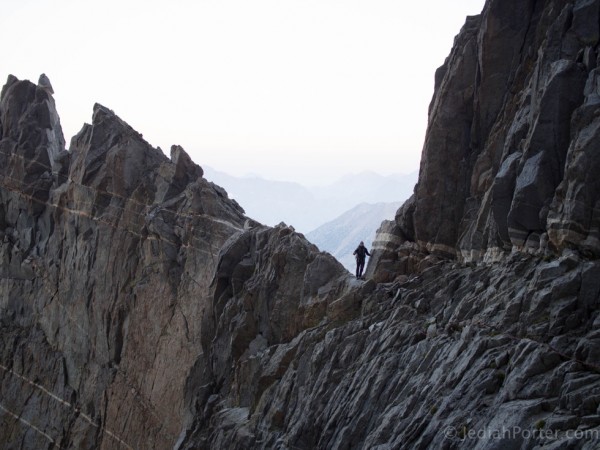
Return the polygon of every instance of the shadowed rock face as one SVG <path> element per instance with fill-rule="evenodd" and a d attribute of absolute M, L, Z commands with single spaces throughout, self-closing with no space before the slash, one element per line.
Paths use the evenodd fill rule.
<path fill-rule="evenodd" d="M 576 248 L 595 257 L 600 250 L 596 205 L 600 192 L 591 179 L 596 158 L 589 155 L 598 145 L 598 56 L 599 2 L 590 0 L 541 2 L 530 0 L 516 2 L 489 0 L 481 16 L 469 18 L 457 38 L 452 52 L 436 75 L 436 90 L 431 104 L 428 131 L 423 150 L 419 181 L 410 205 L 397 213 L 395 238 L 380 236 L 378 263 L 371 266 L 370 274 L 376 273 L 378 264 L 387 271 L 394 260 L 399 268 L 404 265 L 399 247 L 408 242 L 417 243 L 419 252 L 468 261 L 496 260 L 514 247 L 534 252 L 559 254 L 564 248 Z M 390 245 L 394 239 L 401 244 Z"/>
<path fill-rule="evenodd" d="M 600 264 L 597 259 L 597 174 L 599 80 L 596 68 L 600 1 L 527 1 L 489 0 L 481 16 L 468 18 L 446 63 L 438 70 L 419 182 L 412 198 L 400 208 L 394 220 L 383 222 L 366 283 L 352 278 L 338 263 L 284 223 L 270 229 L 248 218 L 224 190 L 202 178 L 203 172 L 179 146 L 172 146 L 170 160 L 110 110 L 95 104 L 92 123 L 85 125 L 66 151 L 49 79 L 41 76 L 38 85 L 9 76 L 0 100 L 0 437 L 4 448 L 352 449 L 445 448 L 489 449 L 592 448 L 600 447 Z"/>

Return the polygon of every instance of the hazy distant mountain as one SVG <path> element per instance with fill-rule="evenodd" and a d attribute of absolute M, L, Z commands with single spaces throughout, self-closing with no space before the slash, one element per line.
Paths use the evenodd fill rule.
<path fill-rule="evenodd" d="M 340 213 L 362 202 L 372 203 L 391 202 L 403 201 L 412 195 L 413 189 L 418 177 L 418 173 L 414 172 L 409 174 L 395 174 L 387 176 L 383 176 L 373 172 L 366 171 L 359 174 L 353 175 L 346 175 L 334 183 L 328 186 L 312 188 L 311 190 L 318 198 L 339 200 L 345 198 L 347 207 L 341 210 Z"/>
<path fill-rule="evenodd" d="M 364 241 L 369 251 L 377 230 L 384 219 L 393 219 L 397 210 L 404 202 L 394 202 L 392 203 L 380 203 L 374 204 L 362 203 L 309 233 L 305 237 L 318 246 L 320 250 L 327 251 L 337 258 L 348 270 L 354 273 L 355 267 L 355 261 L 353 253 L 360 241 Z"/>
<path fill-rule="evenodd" d="M 256 176 L 235 177 L 204 166 L 205 178 L 225 188 L 231 198 L 235 199 L 245 210 L 247 215 L 267 225 L 275 225 L 281 222 L 294 226 L 298 232 L 307 233 L 332 220 L 361 203 L 397 202 L 406 200 L 412 193 L 417 177 L 417 172 L 406 175 L 396 175 L 384 176 L 371 172 L 364 172 L 360 174 L 346 176 L 328 186 L 306 187 L 297 183 L 266 180 Z"/>
<path fill-rule="evenodd" d="M 208 167 L 203 167 L 205 178 L 226 189 L 230 198 L 235 199 L 244 209 L 248 216 L 264 224 L 273 226 L 283 221 L 288 225 L 292 225 L 299 231 L 303 232 L 311 229 L 323 223 L 315 212 L 311 210 L 317 201 L 313 194 L 305 187 L 297 183 L 266 180 L 256 176 L 236 177 L 220 172 Z"/>

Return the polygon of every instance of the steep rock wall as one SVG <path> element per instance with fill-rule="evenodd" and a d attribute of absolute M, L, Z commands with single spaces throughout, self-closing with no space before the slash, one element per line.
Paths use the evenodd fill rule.
<path fill-rule="evenodd" d="M 515 249 L 559 254 L 564 248 L 576 248 L 595 257 L 600 252 L 596 206 L 599 192 L 593 178 L 595 159 L 591 154 L 598 145 L 598 70 L 599 2 L 589 0 L 567 1 L 512 1 L 489 0 L 480 16 L 469 18 L 457 38 L 451 54 L 436 74 L 436 90 L 430 107 L 429 124 L 423 150 L 419 180 L 413 197 L 397 214 L 395 222 L 382 228 L 376 247 L 379 251 L 368 273 L 382 279 L 410 265 L 404 251 L 414 243 L 422 256 L 430 254 L 467 261 L 492 260 L 503 257 Z"/>
<path fill-rule="evenodd" d="M 181 147 L 172 146 L 170 160 L 143 140 L 142 136 L 105 107 L 95 104 L 92 123 L 84 125 L 67 152 L 50 88 L 9 77 L 0 102 L 1 137 L 0 150 L 2 184 L 0 214 L 2 284 L 0 298 L 1 340 L 1 409 L 0 441 L 10 448 L 43 448 L 53 443 L 63 448 L 172 448 L 189 416 L 190 406 L 186 399 L 186 379 L 198 364 L 205 367 L 204 355 L 203 326 L 213 325 L 204 315 L 213 311 L 212 289 L 219 289 L 228 253 L 220 258 L 221 249 L 241 235 L 240 243 L 253 233 L 264 234 L 263 227 L 244 216 L 242 208 L 228 198 L 225 191 L 202 178 L 202 169 L 193 163 Z M 298 276 L 308 260 L 318 259 L 309 269 L 328 268 L 327 276 L 344 273 L 332 257 L 321 256 L 309 243 L 294 234 Z M 290 330 L 262 330 L 267 341 L 289 339 L 303 324 L 289 324 Z M 307 291 L 301 298 L 307 305 L 320 286 L 321 274 L 306 283 Z M 286 311 L 282 307 L 281 316 L 275 314 L 272 322 L 282 324 Z M 276 285 L 280 274 L 274 271 L 269 283 Z M 287 258 L 282 249 L 275 258 Z M 243 269 L 231 276 L 243 276 Z M 265 312 L 274 305 L 262 305 Z"/>
<path fill-rule="evenodd" d="M 57 424 L 59 445 L 112 448 L 117 438 L 135 447 L 170 446 L 179 433 L 183 412 L 183 381 L 200 348 L 199 320 L 220 244 L 244 226 L 243 210 L 227 199 L 225 193 L 200 178 L 201 172 L 180 148 L 173 147 L 171 161 L 105 107 L 95 105 L 93 119 L 73 140 L 70 153 L 65 151 L 59 122 L 45 120 L 57 116 L 50 93 L 28 82 L 10 79 L 2 94 L 2 206 L 2 252 L 3 284 L 2 291 L 3 407 L 35 424 L 37 416 L 53 417 Z M 2 441 L 18 444 L 23 422 L 2 427 Z M 26 433 L 22 445 L 26 448 L 42 448 L 46 438 L 38 433 Z M 69 404 L 61 403 L 25 382 L 33 379 Z M 49 361 L 36 361 L 36 355 L 53 355 Z"/>

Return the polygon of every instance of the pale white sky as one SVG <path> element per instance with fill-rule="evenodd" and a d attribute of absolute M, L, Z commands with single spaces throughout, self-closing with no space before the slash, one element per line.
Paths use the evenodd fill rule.
<path fill-rule="evenodd" d="M 53 84 L 57 106 L 67 141 L 90 119 L 95 101 L 112 109 L 155 146 L 159 146 L 168 154 L 171 144 L 181 144 L 197 163 L 236 175 L 254 173 L 269 178 L 320 184 L 348 173 L 369 170 L 384 174 L 417 170 L 427 121 L 427 109 L 432 95 L 435 69 L 442 64 L 466 16 L 480 13 L 485 0 L 115 0 L 0 0 L 0 80 L 3 85 L 9 73 L 36 82 L 40 73 L 46 73 Z"/>

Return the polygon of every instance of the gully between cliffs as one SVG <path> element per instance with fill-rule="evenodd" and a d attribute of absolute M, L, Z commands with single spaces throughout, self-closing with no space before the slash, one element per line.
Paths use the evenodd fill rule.
<path fill-rule="evenodd" d="M 108 108 L 95 104 L 92 120 L 72 140 L 67 152 L 49 81 L 44 75 L 37 84 L 9 77 L 0 97 L 0 439 L 3 448 L 349 449 L 458 448 L 500 449 L 567 448 L 594 449 L 600 447 L 600 268 L 599 212 L 600 85 L 599 81 L 600 0 L 489 0 L 480 16 L 468 18 L 443 66 L 437 72 L 418 184 L 412 197 L 379 231 L 365 281 L 355 280 L 339 263 L 285 224 L 270 228 L 253 221 L 223 189 L 204 179 L 202 169 L 177 145 L 168 158 Z"/>

